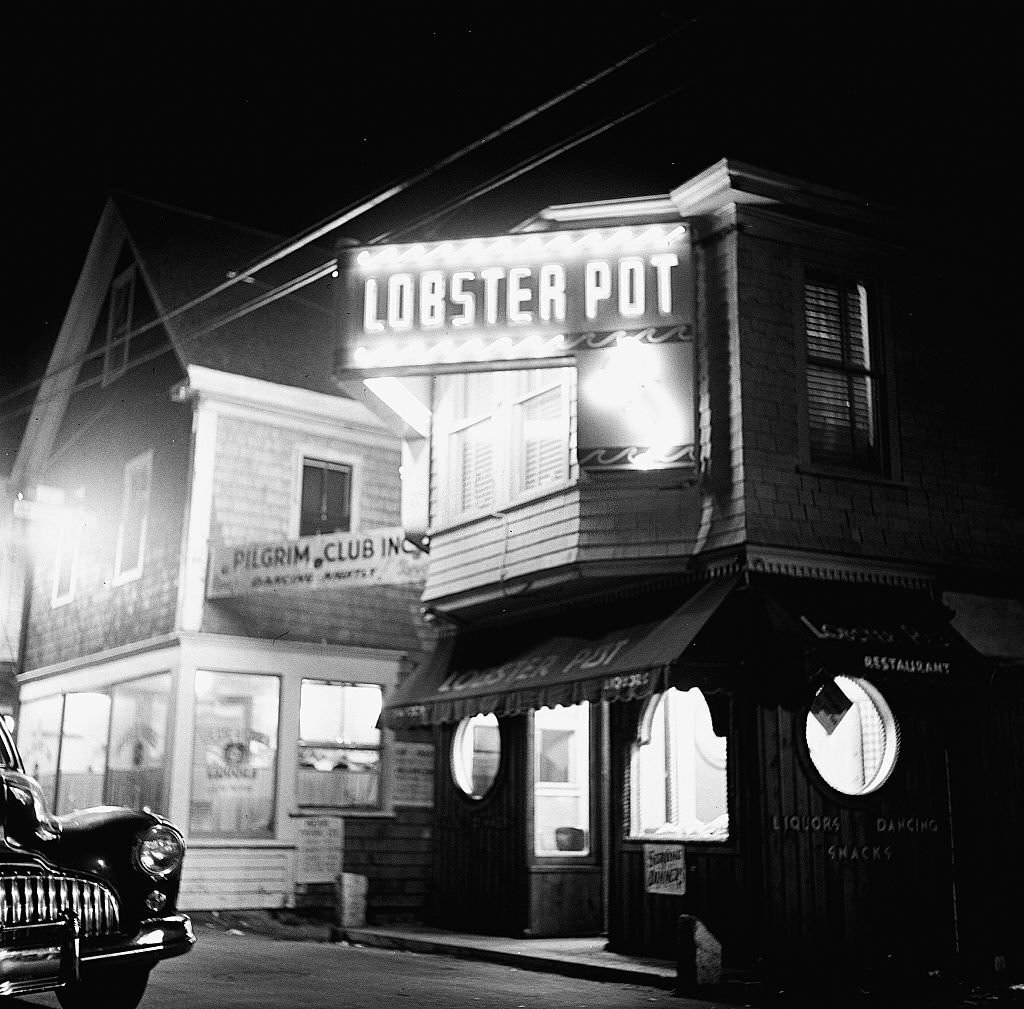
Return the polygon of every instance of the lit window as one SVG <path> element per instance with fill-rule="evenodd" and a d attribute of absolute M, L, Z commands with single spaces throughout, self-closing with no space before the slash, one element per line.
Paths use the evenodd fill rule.
<path fill-rule="evenodd" d="M 103 383 L 107 384 L 123 374 L 127 369 L 132 321 L 135 287 L 135 270 L 133 265 L 121 274 L 113 281 L 110 291 L 106 338 L 103 365 Z"/>
<path fill-rule="evenodd" d="M 455 732 L 452 748 L 451 765 L 453 777 L 460 790 L 472 798 L 479 799 L 486 795 L 496 780 L 500 764 L 501 751 L 500 728 L 496 716 L 492 714 L 479 714 L 461 721 Z"/>
<path fill-rule="evenodd" d="M 544 708 L 533 712 L 534 824 L 535 854 L 539 856 L 582 856 L 590 853 L 590 757 L 589 704 L 585 702 L 571 707 Z"/>
<path fill-rule="evenodd" d="M 77 576 L 81 528 L 81 522 L 69 514 L 62 522 L 57 537 L 53 586 L 51 597 L 51 606 L 55 607 L 68 603 L 74 598 Z"/>
<path fill-rule="evenodd" d="M 48 803 L 58 814 L 102 804 L 166 812 L 164 798 L 165 752 L 171 676 L 163 673 L 111 686 L 108 690 L 60 695 L 24 702 L 19 715 L 18 739 L 27 772 L 38 780 Z"/>
<path fill-rule="evenodd" d="M 811 761 L 826 783 L 838 791 L 848 795 L 860 795 L 875 791 L 885 783 L 894 768 L 899 748 L 899 729 L 891 710 L 879 691 L 864 679 L 838 676 L 817 691 L 806 720 L 806 738 Z"/>
<path fill-rule="evenodd" d="M 275 676 L 198 670 L 195 679 L 195 717 L 190 818 L 190 833 L 194 836 L 233 838 L 268 838 L 274 836 L 279 704 L 279 678 Z"/>
<path fill-rule="evenodd" d="M 695 688 L 684 692 L 671 688 L 648 702 L 641 717 L 639 735 L 632 752 L 632 831 L 634 835 L 717 841 L 726 840 L 729 830 L 727 793 L 727 745 L 725 737 L 716 735 L 707 703 L 701 691 Z"/>
<path fill-rule="evenodd" d="M 151 494 L 153 454 L 152 449 L 130 460 L 125 467 L 123 480 L 121 514 L 117 543 L 114 572 L 114 581 L 119 583 L 138 578 L 142 573 Z"/>
<path fill-rule="evenodd" d="M 882 469 L 882 451 L 879 427 L 879 407 L 880 391 L 879 366 L 873 348 L 867 289 L 859 280 L 808 272 L 804 288 L 810 457 L 812 462 L 875 470 Z"/>
<path fill-rule="evenodd" d="M 336 532 L 347 532 L 351 530 L 352 512 L 352 466 L 325 460 L 308 458 L 303 460 L 300 520 L 299 536 Z"/>
<path fill-rule="evenodd" d="M 297 780 L 297 801 L 302 806 L 319 806 L 376 808 L 381 802 L 381 733 L 377 726 L 382 706 L 382 692 L 380 686 L 303 680 L 301 686 L 299 760 Z"/>
<path fill-rule="evenodd" d="M 111 687 L 110 740 L 103 802 L 112 805 L 121 805 L 136 809 L 147 807 L 158 813 L 167 813 L 165 793 L 166 736 L 170 693 L 170 674 L 161 673 Z"/>
<path fill-rule="evenodd" d="M 438 415 L 447 432 L 447 451 L 440 464 L 446 467 L 446 478 L 441 485 L 448 489 L 441 503 L 447 519 L 452 520 L 468 514 L 500 508 L 523 497 L 566 482 L 569 477 L 569 391 L 574 369 L 527 369 L 515 371 L 438 376 Z"/>

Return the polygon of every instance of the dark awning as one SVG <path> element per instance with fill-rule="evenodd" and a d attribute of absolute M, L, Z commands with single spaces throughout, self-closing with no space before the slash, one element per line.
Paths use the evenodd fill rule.
<path fill-rule="evenodd" d="M 731 592 L 738 578 L 728 577 L 706 583 L 663 618 L 593 634 L 573 631 L 531 639 L 524 634 L 518 647 L 502 648 L 498 632 L 492 632 L 490 648 L 460 648 L 459 635 L 442 640 L 431 661 L 404 681 L 387 700 L 381 722 L 391 727 L 452 722 L 482 712 L 510 715 L 538 708 L 590 701 L 627 699 L 648 696 L 669 686 L 669 672 Z M 496 665 L 475 660 L 481 656 L 502 658 Z M 610 626 L 597 618 L 590 622 L 598 628 Z"/>
<path fill-rule="evenodd" d="M 946 678 L 978 666 L 982 659 L 950 624 L 951 612 L 923 591 L 873 585 L 830 582 L 808 579 L 767 578 L 756 583 L 766 603 L 770 622 L 778 633 L 791 639 L 803 653 L 806 673 L 812 678 L 824 674 L 870 675 L 885 674 L 890 680 L 904 678 Z"/>

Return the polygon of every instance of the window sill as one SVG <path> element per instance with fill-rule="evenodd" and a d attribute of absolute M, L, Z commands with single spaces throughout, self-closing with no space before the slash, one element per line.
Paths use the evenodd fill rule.
<path fill-rule="evenodd" d="M 348 818 L 386 818 L 391 819 L 395 818 L 396 814 L 393 808 L 368 809 L 337 806 L 298 806 L 287 814 L 293 818 L 302 818 L 316 816 L 342 816 Z"/>
<path fill-rule="evenodd" d="M 882 486 L 909 489 L 909 485 L 904 481 L 883 474 L 835 466 L 809 464 L 796 466 L 795 471 L 802 475 Z"/>

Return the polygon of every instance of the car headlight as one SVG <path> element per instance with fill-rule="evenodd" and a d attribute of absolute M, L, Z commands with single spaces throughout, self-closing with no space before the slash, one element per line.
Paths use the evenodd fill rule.
<path fill-rule="evenodd" d="M 168 825 L 157 824 L 152 826 L 137 840 L 134 855 L 137 866 L 148 875 L 156 879 L 162 879 L 172 874 L 181 865 L 185 850 L 184 842 L 178 831 Z"/>

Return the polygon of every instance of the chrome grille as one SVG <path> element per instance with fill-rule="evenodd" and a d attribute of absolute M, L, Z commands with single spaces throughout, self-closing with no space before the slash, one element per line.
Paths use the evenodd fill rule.
<path fill-rule="evenodd" d="M 67 912 L 74 912 L 80 921 L 82 937 L 105 935 L 117 931 L 119 919 L 118 903 L 110 889 L 99 883 L 62 874 L 32 874 L 0 867 L 0 927 L 7 927 L 61 921 Z"/>

